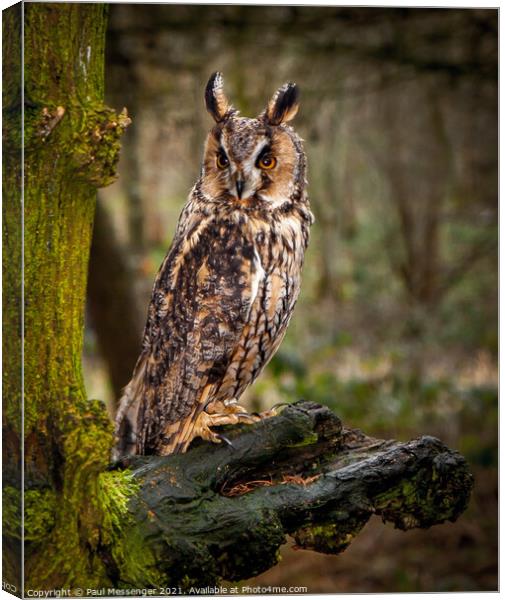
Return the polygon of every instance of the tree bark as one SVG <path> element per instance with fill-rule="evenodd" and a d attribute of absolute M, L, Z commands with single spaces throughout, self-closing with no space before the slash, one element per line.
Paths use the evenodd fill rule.
<path fill-rule="evenodd" d="M 2 239 L 3 243 L 2 284 L 3 289 L 2 300 L 2 373 L 3 485 L 3 506 L 8 515 L 10 528 L 3 527 L 3 579 L 17 590 L 21 590 L 21 461 L 20 442 L 22 381 L 21 376 L 21 330 L 22 326 L 21 303 L 22 234 L 21 161 L 21 140 L 22 136 L 21 111 L 22 72 L 21 61 L 21 3 L 3 11 L 2 39 L 3 53 L 2 91 L 3 111 L 2 161 L 3 165 L 2 188 L 3 195 L 2 210 Z"/>
<path fill-rule="evenodd" d="M 8 169 L 4 170 L 4 240 L 10 256 L 3 262 L 7 301 L 12 303 L 4 323 L 4 336 L 9 348 L 4 364 L 4 434 L 8 447 L 3 494 L 14 517 L 4 534 L 25 546 L 25 585 L 29 588 L 52 588 L 79 577 L 100 577 L 104 565 L 89 558 L 96 545 L 97 525 L 103 518 L 96 494 L 98 473 L 106 467 L 112 440 L 111 427 L 103 404 L 86 400 L 81 368 L 84 305 L 88 260 L 97 188 L 114 181 L 120 137 L 129 120 L 125 113 L 118 115 L 103 104 L 104 82 L 103 77 L 106 10 L 105 4 L 27 4 L 20 10 L 8 12 L 4 27 L 4 56 L 15 57 L 19 54 L 21 23 L 24 18 L 24 211 L 20 203 L 21 159 L 20 69 L 5 70 L 4 105 L 6 143 L 9 149 Z M 21 331 L 19 314 L 22 301 L 20 263 L 22 237 L 24 243 L 24 432 L 20 415 Z M 17 485 L 23 444 L 25 457 L 24 532 L 20 533 L 20 489 Z M 21 230 L 21 211 L 24 217 L 24 231 Z M 7 557 L 6 564 L 18 561 Z"/>

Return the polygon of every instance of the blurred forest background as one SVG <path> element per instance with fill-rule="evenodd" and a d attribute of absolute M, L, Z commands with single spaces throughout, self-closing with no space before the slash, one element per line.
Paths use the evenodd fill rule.
<path fill-rule="evenodd" d="M 304 139 L 309 161 L 309 192 L 316 219 L 306 261 L 301 297 L 283 345 L 267 370 L 246 395 L 251 409 L 303 398 L 329 405 L 349 427 L 360 427 L 371 435 L 404 439 L 430 433 L 462 452 L 472 465 L 476 485 L 469 511 L 457 522 L 426 531 L 400 532 L 373 520 L 341 557 L 294 551 L 286 544 L 281 563 L 249 584 L 307 585 L 309 592 L 381 592 L 497 589 L 497 243 L 498 235 L 497 10 L 148 5 L 118 4 L 110 5 L 106 72 L 107 104 L 127 108 L 134 121 L 124 139 L 119 182 L 100 192 L 90 267 L 85 354 L 85 375 L 89 396 L 106 399 L 112 412 L 121 387 L 127 383 L 137 356 L 152 282 L 171 241 L 179 213 L 199 172 L 203 140 L 212 123 L 203 106 L 203 89 L 210 73 L 222 70 L 228 95 L 245 116 L 256 116 L 276 88 L 287 80 L 297 81 L 303 94 L 295 127 Z"/>

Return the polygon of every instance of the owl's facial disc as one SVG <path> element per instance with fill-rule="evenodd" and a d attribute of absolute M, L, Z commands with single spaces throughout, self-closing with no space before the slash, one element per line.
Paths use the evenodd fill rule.
<path fill-rule="evenodd" d="M 287 132 L 282 127 L 267 126 L 258 119 L 231 117 L 225 123 L 217 125 L 208 136 L 205 149 L 204 170 L 202 184 L 204 193 L 211 198 L 227 198 L 240 204 L 254 199 L 274 207 L 278 206 L 288 199 L 292 192 L 293 173 L 296 161 L 293 143 Z"/>
<path fill-rule="evenodd" d="M 216 154 L 216 167 L 223 172 L 223 179 L 228 194 L 239 201 L 246 200 L 256 195 L 264 185 L 262 171 L 275 166 L 275 161 L 268 162 L 266 156 L 271 153 L 269 146 L 269 140 L 255 131 L 253 136 L 242 136 L 240 148 L 236 145 L 234 137 L 223 135 L 220 141 L 220 145 Z"/>

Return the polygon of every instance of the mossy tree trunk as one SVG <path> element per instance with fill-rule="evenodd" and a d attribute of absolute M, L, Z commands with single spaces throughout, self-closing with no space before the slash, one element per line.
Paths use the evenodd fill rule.
<path fill-rule="evenodd" d="M 19 590 L 21 586 L 21 524 L 19 516 L 21 509 L 21 464 L 20 441 L 22 384 L 21 377 L 21 257 L 22 238 L 21 229 L 22 210 L 21 195 L 21 100 L 22 96 L 21 35 L 21 5 L 15 5 L 3 11 L 3 70 L 2 74 L 3 126 L 2 138 L 3 160 L 2 244 L 3 248 L 2 281 L 3 292 L 2 301 L 3 318 L 2 357 L 3 376 L 2 380 L 3 464 L 4 515 L 3 540 L 3 567 L 4 581 L 13 589 Z M 7 519 L 11 524 L 9 531 L 5 525 Z"/>
<path fill-rule="evenodd" d="M 24 18 L 24 314 L 24 437 L 21 430 L 19 377 L 21 372 L 20 331 L 20 272 L 21 208 L 20 204 L 21 152 L 19 89 L 15 82 L 20 80 L 19 69 L 3 73 L 9 84 L 4 91 L 7 143 L 12 159 L 4 173 L 4 236 L 10 256 L 4 262 L 6 296 L 17 314 L 8 313 L 3 332 L 8 344 L 3 375 L 8 384 L 4 391 L 4 431 L 9 442 L 8 471 L 14 473 L 19 463 L 23 441 L 25 458 L 25 549 L 27 588 L 58 587 L 74 582 L 76 577 L 99 581 L 103 574 L 103 561 L 93 559 L 100 542 L 99 474 L 107 466 L 112 439 L 111 427 L 103 405 L 86 400 L 81 365 L 85 294 L 89 253 L 97 188 L 114 181 L 120 137 L 129 121 L 125 113 L 118 115 L 104 105 L 104 45 L 107 7 L 103 4 L 25 4 L 22 10 L 7 12 L 4 22 L 4 56 L 12 57 L 20 54 L 19 37 L 9 32 L 19 32 Z M 8 498 L 15 498 L 15 487 L 3 484 Z M 18 536 L 15 527 L 6 533 Z"/>

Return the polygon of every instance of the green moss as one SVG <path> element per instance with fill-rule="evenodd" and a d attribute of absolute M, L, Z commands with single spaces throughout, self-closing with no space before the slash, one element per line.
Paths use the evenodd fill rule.
<path fill-rule="evenodd" d="M 24 540 L 37 542 L 45 539 L 54 526 L 55 522 L 58 503 L 56 493 L 48 488 L 41 490 L 26 490 L 24 500 Z M 21 539 L 21 494 L 19 490 L 9 486 L 3 488 L 3 530 L 4 534 Z"/>
<path fill-rule="evenodd" d="M 140 526 L 135 525 L 129 529 L 122 537 L 118 537 L 114 546 L 113 553 L 116 563 L 120 568 L 121 575 L 120 576 L 121 585 L 126 587 L 139 586 L 141 587 L 146 585 L 162 587 L 170 585 L 166 574 L 159 572 L 158 563 L 155 559 L 153 548 L 150 544 L 146 544 L 145 538 Z"/>
<path fill-rule="evenodd" d="M 317 433 L 312 431 L 310 433 L 303 437 L 303 439 L 289 444 L 286 444 L 286 447 L 290 448 L 294 448 L 307 446 L 313 444 L 315 444 L 318 440 L 318 435 Z"/>
<path fill-rule="evenodd" d="M 110 583 L 103 563 L 97 555 L 95 551 L 101 541 L 102 529 L 110 537 L 106 511 L 114 506 L 113 521 L 118 515 L 117 493 L 107 507 L 105 503 L 104 482 L 101 478 L 109 462 L 109 454 L 113 439 L 112 426 L 108 419 L 104 405 L 97 401 L 86 402 L 85 411 L 76 406 L 67 416 L 67 427 L 73 427 L 70 432 L 61 438 L 61 449 L 66 459 L 63 474 L 63 489 L 57 500 L 57 509 L 52 535 L 48 537 L 50 551 L 37 556 L 36 564 L 27 572 L 28 584 L 34 587 L 42 588 L 56 586 L 71 587 L 77 585 L 85 579 L 90 587 Z"/>
<path fill-rule="evenodd" d="M 21 495 L 19 490 L 11 486 L 5 486 L 2 491 L 2 526 L 4 535 L 20 539 L 21 537 Z"/>
<path fill-rule="evenodd" d="M 439 472 L 436 459 L 430 468 L 424 468 L 413 475 L 411 479 L 404 479 L 384 493 L 376 497 L 374 504 L 376 511 L 381 514 L 384 519 L 394 523 L 396 527 L 405 530 L 415 527 L 422 527 L 426 524 L 442 523 L 446 520 L 454 520 L 466 507 L 468 499 L 468 494 L 461 495 L 461 489 L 465 489 L 471 486 L 472 476 L 464 469 L 457 475 L 455 471 L 451 473 L 451 484 L 447 485 L 440 481 L 445 475 Z M 457 497 L 462 497 L 461 503 L 456 501 Z"/>
<path fill-rule="evenodd" d="M 95 100 L 103 98 L 104 88 L 104 49 L 107 6 L 100 3 L 87 5 L 83 8 L 70 4 L 55 5 L 48 2 L 41 5 L 25 7 L 25 64 L 26 96 L 33 102 L 39 102 L 50 96 L 61 104 L 71 95 L 77 95 L 81 101 L 85 99 Z"/>
<path fill-rule="evenodd" d="M 397 486 L 389 488 L 386 492 L 377 495 L 374 503 L 376 510 L 383 511 L 397 509 L 408 510 L 408 507 L 416 503 L 416 490 L 411 481 L 402 480 Z"/>
<path fill-rule="evenodd" d="M 25 540 L 37 542 L 43 541 L 54 527 L 56 520 L 56 515 L 58 504 L 58 499 L 56 494 L 53 490 L 47 489 L 42 490 L 28 490 L 25 492 L 24 505 L 24 512 Z"/>
<path fill-rule="evenodd" d="M 346 549 L 362 528 L 368 519 L 368 515 L 361 519 L 350 519 L 342 525 L 331 523 L 325 523 L 304 528 L 298 529 L 294 535 L 296 542 L 300 547 L 330 554 L 337 554 L 342 552 Z"/>
<path fill-rule="evenodd" d="M 111 109 L 101 106 L 87 110 L 86 119 L 81 129 L 75 132 L 72 139 L 73 159 L 78 175 L 96 187 L 106 186 L 114 182 L 117 178 L 117 172 L 116 168 L 119 160 L 120 144 L 120 139 L 126 128 L 131 123 L 125 109 L 119 116 Z"/>
<path fill-rule="evenodd" d="M 58 423 L 63 415 L 85 408 L 85 397 L 80 361 L 81 357 L 87 272 L 97 188 L 115 180 L 121 136 L 130 120 L 126 114 L 119 115 L 99 102 L 91 102 L 82 104 L 67 104 L 64 116 L 48 134 L 48 124 L 57 112 L 55 102 L 45 102 L 43 106 L 32 109 L 27 118 L 26 178 L 25 183 L 25 287 L 26 302 L 25 319 L 26 332 L 25 349 L 25 431 L 27 435 L 35 428 L 39 431 L 44 418 L 52 410 L 51 421 Z M 47 172 L 54 175 L 48 179 Z"/>
<path fill-rule="evenodd" d="M 22 240 L 21 219 L 21 182 L 19 161 L 22 135 L 21 120 L 21 56 L 19 51 L 21 39 L 21 12 L 19 4 L 3 11 L 3 35 L 2 42 L 4 62 L 2 95 L 3 101 L 3 147 L 2 162 L 3 166 L 2 239 L 4 256 L 9 258 L 2 261 L 2 322 L 3 326 L 2 347 L 2 388 L 4 428 L 4 444 L 6 442 L 8 428 L 19 437 L 21 425 L 21 247 Z M 20 448 L 19 439 L 16 447 Z M 14 461 L 19 457 L 13 456 Z"/>
<path fill-rule="evenodd" d="M 106 471 L 98 475 L 96 501 L 102 513 L 101 534 L 102 543 L 114 545 L 117 539 L 123 535 L 123 529 L 126 523 L 131 520 L 131 516 L 128 510 L 129 502 L 132 496 L 136 494 L 140 487 L 138 483 L 128 471 Z"/>
<path fill-rule="evenodd" d="M 120 570 L 120 579 L 125 587 L 129 587 L 133 584 L 138 585 L 157 585 L 162 587 L 167 585 L 166 576 L 158 571 L 154 557 L 139 529 L 130 509 L 131 500 L 136 497 L 140 489 L 139 483 L 129 471 L 108 471 L 98 474 L 96 499 L 101 515 L 100 542 L 108 546 L 113 560 Z"/>

